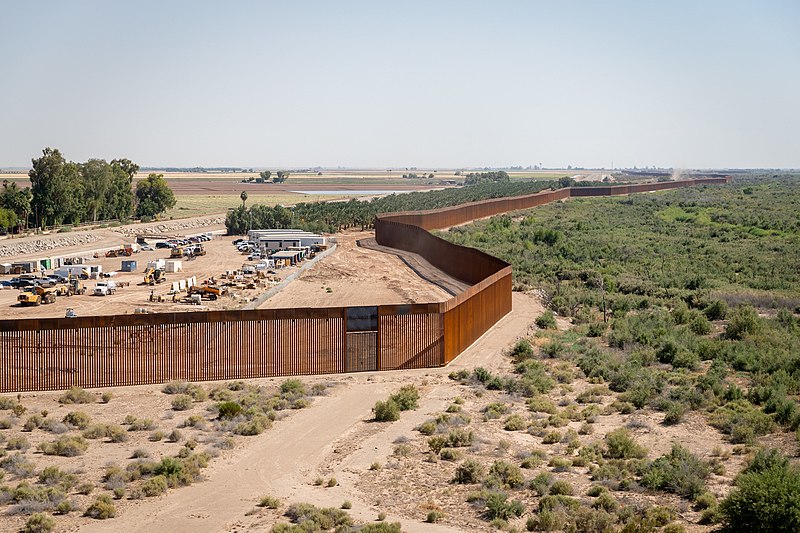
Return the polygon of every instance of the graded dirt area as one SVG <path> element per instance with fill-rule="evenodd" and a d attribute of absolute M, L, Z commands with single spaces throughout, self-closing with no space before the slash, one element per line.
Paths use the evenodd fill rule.
<path fill-rule="evenodd" d="M 398 255 L 360 246 L 357 241 L 374 239 L 374 232 L 344 232 L 336 235 L 338 249 L 303 273 L 280 292 L 263 303 L 261 308 L 351 306 L 438 302 L 448 300 L 452 295 L 433 281 L 446 275 L 423 260 L 425 266 L 412 270 Z M 451 284 L 464 284 L 451 279 Z"/>
<path fill-rule="evenodd" d="M 191 260 L 182 260 L 183 272 L 166 274 L 166 282 L 153 286 L 143 285 L 143 272 L 148 261 L 169 258 L 169 250 L 157 249 L 135 253 L 131 257 L 103 258 L 90 259 L 89 264 L 101 264 L 104 272 L 117 271 L 110 279 L 118 283 L 129 283 L 130 285 L 118 288 L 115 294 L 106 296 L 93 296 L 89 294 L 96 284 L 96 280 L 81 280 L 88 294 L 57 298 L 55 303 L 30 307 L 22 307 L 16 302 L 20 291 L 13 289 L 0 290 L 0 309 L 4 309 L 4 318 L 63 317 L 68 308 L 73 308 L 79 316 L 121 314 L 133 313 L 137 308 L 145 308 L 151 312 L 191 311 L 238 308 L 268 288 L 268 282 L 264 279 L 261 285 L 251 290 L 232 290 L 228 296 L 212 302 L 204 300 L 202 305 L 174 303 L 168 293 L 172 282 L 194 276 L 199 284 L 213 276 L 220 282 L 220 274 L 227 270 L 237 270 L 246 262 L 246 256 L 240 254 L 230 243 L 235 237 L 219 236 L 203 244 L 207 254 Z M 131 273 L 119 272 L 122 260 L 137 260 L 137 271 Z M 167 298 L 165 302 L 149 302 L 150 291 Z M 72 248 L 59 251 L 60 255 L 72 256 Z M 2 276 L 2 279 L 9 279 L 15 276 Z M 280 273 L 288 275 L 288 271 Z"/>

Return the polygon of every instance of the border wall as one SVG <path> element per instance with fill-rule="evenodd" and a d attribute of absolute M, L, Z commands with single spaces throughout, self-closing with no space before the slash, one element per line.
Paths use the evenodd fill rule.
<path fill-rule="evenodd" d="M 173 380 L 202 381 L 436 367 L 448 364 L 511 311 L 512 273 L 510 264 L 478 250 L 450 243 L 427 232 L 515 210 L 525 209 L 571 197 L 622 195 L 697 185 L 727 183 L 731 178 L 706 178 L 695 180 L 602 187 L 574 187 L 516 197 L 486 200 L 437 210 L 377 215 L 375 222 L 376 239 L 379 244 L 416 253 L 446 273 L 472 285 L 469 289 L 445 302 L 379 306 L 194 312 L 37 319 L 0 320 L 0 392 L 13 392 L 152 384 Z"/>

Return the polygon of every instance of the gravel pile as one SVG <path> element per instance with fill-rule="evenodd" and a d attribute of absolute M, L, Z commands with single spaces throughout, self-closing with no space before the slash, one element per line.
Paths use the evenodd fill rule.
<path fill-rule="evenodd" d="M 183 233 L 189 230 L 215 225 L 223 224 L 225 220 L 225 216 L 213 216 L 213 217 L 179 220 L 144 226 L 135 226 L 111 228 L 114 231 L 129 237 L 134 237 L 138 234 L 143 233 Z"/>
<path fill-rule="evenodd" d="M 4 245 L 0 245 L 0 257 L 16 256 L 40 253 L 63 247 L 89 244 L 101 240 L 98 236 L 91 234 L 85 233 L 66 236 L 43 237 L 39 239 L 35 240 Z"/>

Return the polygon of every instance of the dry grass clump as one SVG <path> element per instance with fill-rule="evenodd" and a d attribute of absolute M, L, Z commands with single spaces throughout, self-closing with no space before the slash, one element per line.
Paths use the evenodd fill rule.
<path fill-rule="evenodd" d="M 79 387 L 73 387 L 58 398 L 58 402 L 64 404 L 83 404 L 94 403 L 97 398 L 94 394 Z"/>

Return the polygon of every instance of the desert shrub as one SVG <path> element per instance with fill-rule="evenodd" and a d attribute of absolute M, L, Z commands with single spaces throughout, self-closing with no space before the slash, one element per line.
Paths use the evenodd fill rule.
<path fill-rule="evenodd" d="M 31 515 L 26 522 L 22 533 L 48 533 L 54 530 L 55 526 L 55 521 L 53 517 L 46 513 L 38 512 Z"/>
<path fill-rule="evenodd" d="M 724 301 L 720 300 L 715 300 L 706 306 L 702 311 L 709 320 L 720 320 L 724 319 L 727 313 L 727 305 Z"/>
<path fill-rule="evenodd" d="M 486 469 L 481 463 L 473 459 L 468 459 L 459 465 L 456 469 L 453 481 L 460 484 L 469 484 L 480 483 L 485 475 Z"/>
<path fill-rule="evenodd" d="M 669 402 L 665 413 L 664 424 L 669 425 L 674 425 L 680 423 L 685 413 L 685 407 L 681 404 L 677 402 Z"/>
<path fill-rule="evenodd" d="M 352 507 L 352 503 L 350 500 L 346 500 L 341 504 L 340 508 L 343 509 L 351 509 Z"/>
<path fill-rule="evenodd" d="M 402 387 L 394 394 L 390 396 L 390 400 L 393 400 L 401 411 L 416 409 L 418 405 L 419 395 L 418 389 L 413 385 L 407 385 Z"/>
<path fill-rule="evenodd" d="M 90 420 L 89 415 L 84 412 L 80 411 L 74 411 L 69 413 L 63 418 L 63 422 L 70 425 L 82 430 L 87 428 L 89 424 Z"/>
<path fill-rule="evenodd" d="M 89 495 L 94 491 L 95 487 L 94 483 L 89 482 L 85 482 L 79 484 L 76 488 L 76 492 L 83 495 Z"/>
<path fill-rule="evenodd" d="M 101 398 L 102 403 L 106 404 L 110 402 L 113 397 L 112 393 L 107 391 L 107 392 L 102 393 Z"/>
<path fill-rule="evenodd" d="M 42 416 L 38 414 L 36 414 L 29 417 L 28 418 L 23 425 L 23 430 L 30 432 L 40 427 L 44 420 Z"/>
<path fill-rule="evenodd" d="M 177 429 L 174 429 L 167 437 L 167 439 L 171 442 L 179 442 L 183 437 L 182 433 Z"/>
<path fill-rule="evenodd" d="M 447 442 L 448 446 L 453 448 L 462 447 L 467 447 L 473 445 L 474 435 L 472 431 L 461 428 L 454 428 L 449 431 L 447 437 Z"/>
<path fill-rule="evenodd" d="M 52 418 L 46 418 L 40 423 L 40 428 L 45 431 L 56 434 L 60 434 L 68 432 L 70 429 L 67 425 Z"/>
<path fill-rule="evenodd" d="M 6 443 L 6 450 L 17 450 L 24 451 L 30 448 L 30 444 L 26 437 L 19 435 L 21 436 L 10 437 Z"/>
<path fill-rule="evenodd" d="M 82 455 L 88 448 L 88 444 L 84 438 L 76 436 L 63 436 L 52 442 L 44 442 L 39 445 L 39 449 L 46 455 L 55 455 L 67 457 L 72 457 Z"/>
<path fill-rule="evenodd" d="M 281 502 L 278 498 L 268 495 L 264 495 L 259 501 L 258 506 L 267 508 L 272 509 L 277 509 L 281 507 Z"/>
<path fill-rule="evenodd" d="M 420 425 L 417 429 L 421 434 L 428 436 L 432 435 L 435 433 L 437 426 L 436 422 L 432 420 L 429 420 Z"/>
<path fill-rule="evenodd" d="M 130 423 L 128 430 L 131 431 L 147 431 L 152 430 L 156 427 L 155 422 L 151 419 L 136 419 Z"/>
<path fill-rule="evenodd" d="M 550 399 L 545 396 L 535 397 L 529 398 L 525 401 L 528 407 L 532 412 L 541 412 L 549 414 L 554 414 L 558 411 L 555 405 Z"/>
<path fill-rule="evenodd" d="M 553 312 L 548 310 L 543 313 L 535 319 L 536 326 L 542 329 L 556 329 L 556 321 Z"/>
<path fill-rule="evenodd" d="M 63 404 L 83 404 L 92 403 L 96 400 L 96 396 L 90 392 L 78 387 L 73 387 L 58 398 L 58 401 Z"/>
<path fill-rule="evenodd" d="M 39 483 L 46 485 L 56 485 L 61 487 L 65 491 L 69 491 L 77 484 L 78 480 L 77 475 L 64 472 L 55 466 L 49 466 L 39 473 Z"/>
<path fill-rule="evenodd" d="M 98 496 L 95 502 L 90 505 L 85 511 L 84 515 L 95 519 L 103 520 L 115 517 L 116 509 L 110 496 L 106 494 Z"/>
<path fill-rule="evenodd" d="M 552 495 L 564 495 L 569 496 L 573 495 L 574 491 L 573 487 L 568 481 L 564 480 L 557 480 L 549 487 L 549 493 Z"/>
<path fill-rule="evenodd" d="M 538 474 L 529 482 L 528 486 L 537 496 L 543 496 L 548 493 L 549 488 L 553 482 L 553 478 L 552 474 L 543 471 Z"/>
<path fill-rule="evenodd" d="M 436 510 L 432 510 L 427 514 L 425 522 L 430 523 L 436 523 L 444 517 L 444 514 L 440 511 Z"/>
<path fill-rule="evenodd" d="M 173 410 L 182 411 L 190 409 L 192 406 L 193 401 L 191 396 L 183 394 L 180 394 L 172 400 L 171 405 Z"/>
<path fill-rule="evenodd" d="M 772 418 L 745 400 L 733 400 L 717 408 L 709 417 L 709 424 L 730 436 L 730 441 L 736 444 L 741 443 L 749 444 L 754 442 L 756 436 L 763 435 L 771 431 L 774 425 Z"/>
<path fill-rule="evenodd" d="M 523 417 L 517 414 L 513 414 L 506 419 L 504 425 L 504 429 L 507 431 L 518 431 L 523 430 L 527 427 L 527 423 Z"/>
<path fill-rule="evenodd" d="M 709 466 L 695 456 L 688 450 L 676 444 L 674 445 L 670 454 L 660 457 L 643 468 L 640 482 L 644 486 L 656 490 L 674 493 L 692 499 L 700 495 L 705 490 L 705 480 L 711 472 Z"/>
<path fill-rule="evenodd" d="M 18 403 L 15 399 L 5 396 L 0 396 L 0 410 L 10 410 L 14 408 Z"/>
<path fill-rule="evenodd" d="M 486 495 L 485 502 L 486 509 L 485 513 L 488 519 L 493 520 L 498 518 L 505 520 L 521 516 L 524 512 L 524 505 L 518 500 L 509 500 L 507 495 L 502 492 L 491 492 Z"/>
<path fill-rule="evenodd" d="M 427 442 L 432 452 L 438 454 L 447 446 L 448 440 L 446 436 L 441 435 L 437 435 L 429 438 Z"/>
<path fill-rule="evenodd" d="M 561 433 L 555 431 L 551 431 L 543 437 L 542 444 L 554 444 L 560 442 L 561 438 Z"/>
<path fill-rule="evenodd" d="M 117 425 L 110 425 L 105 429 L 107 430 L 106 435 L 111 443 L 117 443 L 124 442 L 128 440 L 128 436 L 127 432 L 123 426 Z"/>
<path fill-rule="evenodd" d="M 302 524 L 304 531 L 325 531 L 339 528 L 341 530 L 353 524 L 352 518 L 343 510 L 332 508 L 318 508 L 310 504 L 304 503 L 297 503 L 289 506 L 285 514 L 294 524 Z"/>
<path fill-rule="evenodd" d="M 254 436 L 262 433 L 267 429 L 271 427 L 272 423 L 270 419 L 263 415 L 256 415 L 249 420 L 241 422 L 234 427 L 233 432 L 236 434 L 247 436 Z"/>
<path fill-rule="evenodd" d="M 500 418 L 503 415 L 508 413 L 510 409 L 507 404 L 497 402 L 493 402 L 484 407 L 482 411 L 484 414 L 484 419 L 488 420 Z"/>
<path fill-rule="evenodd" d="M 399 420 L 400 416 L 400 409 L 396 402 L 390 398 L 385 401 L 377 401 L 373 410 L 375 420 L 379 422 L 386 422 Z"/>
<path fill-rule="evenodd" d="M 293 378 L 289 378 L 282 383 L 280 387 L 280 391 L 281 395 L 294 397 L 299 396 L 306 394 L 306 389 L 305 385 L 301 380 Z"/>
<path fill-rule="evenodd" d="M 689 325 L 690 330 L 697 335 L 707 335 L 711 332 L 712 326 L 708 319 L 704 315 L 700 314 L 693 315 L 693 317 Z"/>
<path fill-rule="evenodd" d="M 338 481 L 333 477 L 332 477 L 328 479 L 327 483 L 327 487 L 331 488 L 336 486 L 338 485 Z"/>
<path fill-rule="evenodd" d="M 521 339 L 516 343 L 511 352 L 511 355 L 515 363 L 533 357 L 533 349 L 530 343 L 525 339 Z"/>
<path fill-rule="evenodd" d="M 231 401 L 225 401 L 218 404 L 218 415 L 220 419 L 232 419 L 239 415 L 242 411 L 242 407 L 237 402 Z"/>
<path fill-rule="evenodd" d="M 755 309 L 748 305 L 743 305 L 736 308 L 733 313 L 728 313 L 728 323 L 725 329 L 725 337 L 734 340 L 741 340 L 750 334 L 758 332 L 761 327 L 761 322 Z"/>
<path fill-rule="evenodd" d="M 167 478 L 163 475 L 157 475 L 148 479 L 141 484 L 140 489 L 143 495 L 147 497 L 152 497 L 157 496 L 167 491 L 168 487 L 168 483 Z"/>
<path fill-rule="evenodd" d="M 156 431 L 155 431 L 149 435 L 148 440 L 152 442 L 157 442 L 162 440 L 166 437 L 163 431 L 158 430 Z"/>
<path fill-rule="evenodd" d="M 604 454 L 606 458 L 617 459 L 625 459 L 642 458 L 647 455 L 647 450 L 635 441 L 628 430 L 624 428 L 619 428 L 607 434 L 605 438 L 606 449 Z"/>
<path fill-rule="evenodd" d="M 440 451 L 439 455 L 442 460 L 451 461 L 457 461 L 463 459 L 463 454 L 460 450 L 449 448 L 445 448 Z"/>
<path fill-rule="evenodd" d="M 753 460 L 734 480 L 734 490 L 719 504 L 723 524 L 727 531 L 762 531 L 787 532 L 800 530 L 800 471 L 776 451 L 759 452 Z"/>
<path fill-rule="evenodd" d="M 493 463 L 489 470 L 489 475 L 485 482 L 487 486 L 494 487 L 505 487 L 514 489 L 520 487 L 524 484 L 524 478 L 522 474 L 521 469 L 517 466 L 502 460 L 498 460 Z"/>

